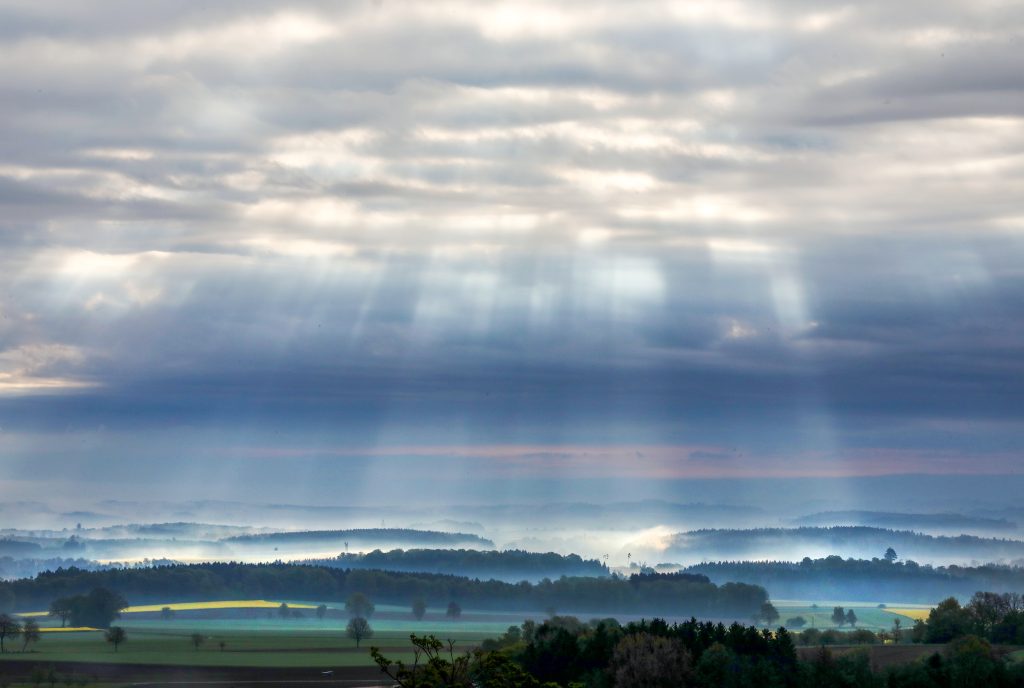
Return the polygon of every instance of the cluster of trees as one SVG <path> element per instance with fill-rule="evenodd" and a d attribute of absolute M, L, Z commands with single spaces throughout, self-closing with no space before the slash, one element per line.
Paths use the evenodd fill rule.
<path fill-rule="evenodd" d="M 49 614 L 60 619 L 63 628 L 70 621 L 71 627 L 85 627 L 106 628 L 110 626 L 111 622 L 120 616 L 120 612 L 129 606 L 127 601 L 119 594 L 102 587 L 96 587 L 87 593 L 69 596 L 58 597 L 50 603 Z"/>
<path fill-rule="evenodd" d="M 0 653 L 7 653 L 9 644 L 16 641 L 20 638 L 22 643 L 21 652 L 27 651 L 30 645 L 39 641 L 41 637 L 40 629 L 38 623 L 31 619 L 26 620 L 23 622 L 7 614 L 0 614 Z"/>
<path fill-rule="evenodd" d="M 539 553 L 517 550 L 496 551 L 464 549 L 397 549 L 385 552 L 378 549 L 365 554 L 341 554 L 335 558 L 308 560 L 301 563 L 351 569 L 365 569 L 452 574 L 484 579 L 494 579 L 515 582 L 522 580 L 538 581 L 544 578 L 558 578 L 562 576 L 608 576 L 609 572 L 606 566 L 596 559 L 584 559 L 575 554 Z"/>
<path fill-rule="evenodd" d="M 546 609 L 617 613 L 691 615 L 724 618 L 750 618 L 769 597 L 761 586 L 738 583 L 715 585 L 702 576 L 661 574 L 647 574 L 626 579 L 583 577 L 545 579 L 536 584 L 487 581 L 447 575 L 346 569 L 277 563 L 271 564 L 214 563 L 96 571 L 65 569 L 41 573 L 37 577 L 5 584 L 23 607 L 44 605 L 57 598 L 81 594 L 100 586 L 140 602 L 162 602 L 169 599 L 188 600 L 268 598 L 298 598 L 341 601 L 358 591 L 384 603 L 407 605 L 418 599 L 428 604 L 441 606 L 453 601 L 475 609 L 527 611 Z"/>
<path fill-rule="evenodd" d="M 947 598 L 930 612 L 927 623 L 919 623 L 913 630 L 915 641 L 931 643 L 944 643 L 970 635 L 981 637 L 1000 644 L 1024 645 L 1024 596 L 1019 593 L 1007 593 L 977 592 L 966 606 L 961 606 L 956 598 Z"/>
<path fill-rule="evenodd" d="M 783 628 L 775 632 L 736 624 L 729 626 L 693 620 L 671 625 L 659 619 L 620 626 L 613 618 L 584 623 L 573 617 L 553 617 L 539 626 L 531 622 L 511 627 L 502 638 L 487 642 L 473 653 L 455 654 L 452 642 L 445 643 L 432 636 L 412 637 L 414 662 L 392 662 L 375 647 L 370 652 L 384 673 L 402 688 L 445 686 L 449 688 L 558 688 L 813 688 L 945 688 L 979 686 L 994 688 L 1024 688 L 1024 664 L 1009 665 L 997 655 L 987 641 L 972 635 L 962 638 L 924 660 L 881 670 L 873 668 L 867 653 L 855 651 L 836 656 L 824 646 L 808 661 L 800 661 L 791 636 Z"/>
<path fill-rule="evenodd" d="M 817 559 L 805 558 L 801 562 L 765 561 L 719 562 L 690 566 L 687 571 L 707 575 L 712 582 L 737 581 L 764 586 L 777 598 L 806 598 L 856 600 L 898 599 L 913 603 L 928 603 L 951 596 L 967 599 L 977 590 L 1004 592 L 1024 590 L 1024 567 L 989 565 L 973 567 L 920 565 L 911 560 L 897 562 L 894 550 L 892 558 L 846 559 L 835 555 Z"/>

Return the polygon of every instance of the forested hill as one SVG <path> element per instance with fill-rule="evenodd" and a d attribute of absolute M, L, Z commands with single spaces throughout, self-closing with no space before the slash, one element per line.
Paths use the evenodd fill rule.
<path fill-rule="evenodd" d="M 491 549 L 495 548 L 493 542 L 474 534 L 405 529 L 368 529 L 326 530 L 285 532 L 245 535 L 223 538 L 221 542 L 239 546 L 294 545 L 337 545 L 340 550 L 347 544 L 354 549 L 367 544 L 375 546 L 381 543 L 404 543 L 427 546 L 446 546 L 471 545 Z"/>
<path fill-rule="evenodd" d="M 891 546 L 905 558 L 937 564 L 983 562 L 1013 563 L 1024 560 L 1024 541 L 963 535 L 953 537 L 928 535 L 916 532 L 854 526 L 821 528 L 814 527 L 729 530 L 719 529 L 690 531 L 673 536 L 662 555 L 668 560 L 694 564 L 702 561 L 741 560 L 774 560 L 781 557 L 798 560 L 806 556 L 819 556 L 823 553 L 833 553 L 844 557 L 867 558 L 879 555 Z"/>
<path fill-rule="evenodd" d="M 630 579 L 583 577 L 514 584 L 444 575 L 342 569 L 305 565 L 216 563 L 86 572 L 74 569 L 43 573 L 37 577 L 0 584 L 0 599 L 12 600 L 8 605 L 22 612 L 45 608 L 58 597 L 85 593 L 96 587 L 105 587 L 124 596 L 131 604 L 227 599 L 294 599 L 331 602 L 343 601 L 354 592 L 361 592 L 377 603 L 408 605 L 420 598 L 429 604 L 443 606 L 454 600 L 466 609 L 536 612 L 551 609 L 569 613 L 650 614 L 720 618 L 749 618 L 768 597 L 763 587 L 733 583 L 717 586 L 702 575 L 682 574 L 635 576 Z"/>
<path fill-rule="evenodd" d="M 793 520 L 793 525 L 826 527 L 833 526 L 861 526 L 930 532 L 936 534 L 953 534 L 998 532 L 1002 534 L 1010 534 L 1018 530 L 1018 524 L 1005 518 L 991 518 L 965 515 L 956 513 L 906 513 L 853 510 L 846 511 L 827 511 L 806 515 Z"/>
<path fill-rule="evenodd" d="M 754 562 L 750 561 L 707 563 L 688 567 L 687 572 L 705 574 L 713 581 L 740 581 L 766 587 L 774 598 L 791 599 L 869 601 L 891 601 L 930 604 L 951 596 L 967 599 L 977 591 L 1018 592 L 1024 589 L 1024 568 L 992 565 L 973 567 L 919 565 L 912 561 L 890 563 L 884 559 L 860 560 L 832 556 L 818 559 L 805 559 L 800 562 Z"/>
<path fill-rule="evenodd" d="M 378 549 L 365 554 L 342 554 L 335 558 L 309 560 L 302 563 L 352 569 L 363 569 L 450 574 L 485 579 L 494 579 L 510 582 L 525 580 L 536 582 L 544 578 L 556 579 L 565 576 L 609 576 L 608 568 L 596 559 L 586 560 L 575 554 L 539 553 L 517 550 L 500 551 L 463 549 L 398 549 L 385 552 Z"/>

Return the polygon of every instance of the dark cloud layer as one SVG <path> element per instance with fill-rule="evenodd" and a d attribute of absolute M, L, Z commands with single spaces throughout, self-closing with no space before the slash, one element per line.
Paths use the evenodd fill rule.
<path fill-rule="evenodd" d="M 239 472 L 247 462 L 333 456 L 372 484 L 406 450 L 423 466 L 445 458 L 401 448 L 472 447 L 483 475 L 497 476 L 508 467 L 557 480 L 634 471 L 652 477 L 785 475 L 792 464 L 820 475 L 898 473 L 1020 473 L 1024 395 L 1024 220 L 1019 199 L 1024 197 L 1024 13 L 1017 3 L 916 2 L 823 6 L 819 3 L 383 2 L 219 3 L 213 8 L 168 3 L 0 3 L 0 455 L 12 489 L 35 490 L 32 474 L 79 466 L 86 477 L 113 460 L 138 481 L 176 471 L 183 484 L 211 461 Z M 603 465 L 578 448 L 602 445 L 638 459 Z M 560 446 L 570 447 L 571 462 L 555 461 Z"/>

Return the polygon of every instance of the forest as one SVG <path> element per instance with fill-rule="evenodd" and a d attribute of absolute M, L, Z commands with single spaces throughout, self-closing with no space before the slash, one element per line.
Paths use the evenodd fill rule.
<path fill-rule="evenodd" d="M 195 600 L 266 598 L 270 599 L 345 600 L 351 593 L 360 592 L 377 602 L 406 605 L 419 598 L 432 605 L 445 605 L 454 600 L 467 609 L 529 611 L 556 610 L 592 613 L 663 614 L 720 618 L 750 618 L 769 597 L 763 587 L 741 583 L 714 584 L 700 574 L 655 574 L 627 578 L 565 577 L 533 584 L 524 581 L 514 584 L 493 580 L 485 581 L 452 575 L 345 569 L 280 563 L 266 564 L 212 563 L 145 568 L 86 571 L 73 568 L 41 573 L 34 578 L 0 583 L 0 597 L 12 611 L 44 608 L 56 598 L 82 594 L 100 586 L 118 593 L 134 604 Z"/>
<path fill-rule="evenodd" d="M 364 554 L 341 554 L 335 558 L 311 559 L 301 563 L 348 569 L 369 569 L 461 575 L 468 577 L 516 582 L 523 580 L 535 582 L 545 578 L 559 578 L 563 576 L 609 576 L 609 569 L 597 559 L 584 559 L 575 554 L 565 555 L 514 550 L 499 551 L 487 550 L 414 549 L 382 551 L 378 549 Z"/>
<path fill-rule="evenodd" d="M 884 558 L 864 559 L 846 559 L 833 555 L 816 559 L 806 558 L 798 562 L 768 561 L 711 562 L 688 567 L 687 571 L 707 575 L 713 582 L 738 581 L 767 587 L 775 598 L 812 599 L 841 599 L 863 601 L 898 600 L 909 603 L 929 603 L 951 596 L 967 599 L 977 591 L 1010 592 L 1024 589 L 1024 567 L 988 564 L 974 567 L 920 565 L 913 561 L 890 561 Z"/>

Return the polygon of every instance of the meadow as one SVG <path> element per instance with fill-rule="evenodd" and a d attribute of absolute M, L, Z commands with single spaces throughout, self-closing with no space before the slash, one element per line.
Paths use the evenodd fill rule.
<path fill-rule="evenodd" d="M 26 653 L 15 652 L 4 655 L 1 660 L 39 662 L 95 662 L 125 664 L 155 664 L 204 667 L 278 667 L 326 669 L 372 665 L 368 647 L 375 644 L 393 659 L 411 660 L 409 634 L 430 634 L 455 641 L 458 651 L 470 650 L 484 639 L 501 635 L 511 625 L 520 625 L 528 615 L 540 621 L 544 615 L 466 611 L 457 620 L 446 617 L 443 609 L 429 609 L 422 620 L 413 619 L 408 608 L 391 605 L 378 605 L 370 621 L 375 635 L 362 641 L 360 648 L 346 634 L 348 619 L 339 603 L 330 604 L 326 618 L 319 619 L 314 612 L 318 602 L 289 600 L 288 607 L 302 616 L 283 618 L 278 612 L 281 601 L 255 600 L 230 600 L 226 601 L 158 604 L 128 607 L 116 623 L 127 630 L 128 640 L 115 651 L 99 630 L 60 629 L 59 622 L 41 612 L 23 613 L 22 617 L 36 617 L 47 633 Z M 799 615 L 806 620 L 805 628 L 834 629 L 830 616 L 835 605 L 854 610 L 858 618 L 857 627 L 873 630 L 891 630 L 894 618 L 902 617 L 904 629 L 912 626 L 914 616 L 927 615 L 929 607 L 904 605 L 880 608 L 876 605 L 780 600 L 775 603 L 780 615 L 780 623 Z M 172 618 L 163 618 L 160 611 L 167 606 L 175 612 Z M 197 633 L 204 637 L 198 650 L 193 644 L 192 636 Z"/>
<path fill-rule="evenodd" d="M 127 631 L 128 640 L 115 651 L 99 629 L 60 629 L 59 622 L 40 612 L 22 613 L 22 617 L 36 617 L 45 635 L 25 653 L 13 652 L 0 656 L 0 661 L 57 662 L 97 662 L 125 664 L 155 664 L 209 667 L 304 667 L 324 669 L 373 665 L 369 652 L 370 645 L 380 646 L 393 659 L 411 660 L 409 634 L 433 634 L 446 640 L 455 640 L 457 651 L 467 651 L 486 638 L 501 635 L 511 625 L 521 625 L 524 615 L 466 611 L 457 619 L 447 618 L 442 609 L 429 609 L 422 620 L 413 619 L 408 608 L 379 604 L 370 620 L 374 636 L 361 642 L 359 649 L 346 633 L 348 618 L 338 604 L 331 607 L 327 617 L 319 620 L 313 612 L 318 602 L 286 601 L 290 609 L 303 611 L 302 618 L 283 618 L 276 612 L 281 601 L 245 600 L 196 603 L 163 604 L 129 607 L 115 623 Z M 191 639 L 196 632 L 203 636 L 203 643 L 197 650 Z M 173 618 L 161 618 L 163 606 L 175 611 Z"/>
<path fill-rule="evenodd" d="M 803 630 L 814 627 L 823 630 L 836 628 L 831 619 L 834 606 L 841 606 L 846 610 L 853 609 L 857 617 L 856 627 L 874 631 L 883 630 L 888 631 L 893 628 L 893 623 L 896 618 L 900 619 L 902 628 L 908 629 L 913 627 L 915 619 L 926 619 L 932 607 L 925 605 L 889 604 L 882 608 L 875 604 L 866 604 L 862 602 L 844 602 L 840 601 L 822 602 L 779 600 L 774 603 L 780 615 L 779 624 L 784 625 L 788 619 L 800 616 L 807 622 L 801 629 L 790 628 L 790 630 Z M 847 625 L 843 625 L 844 631 L 851 628 Z"/>

